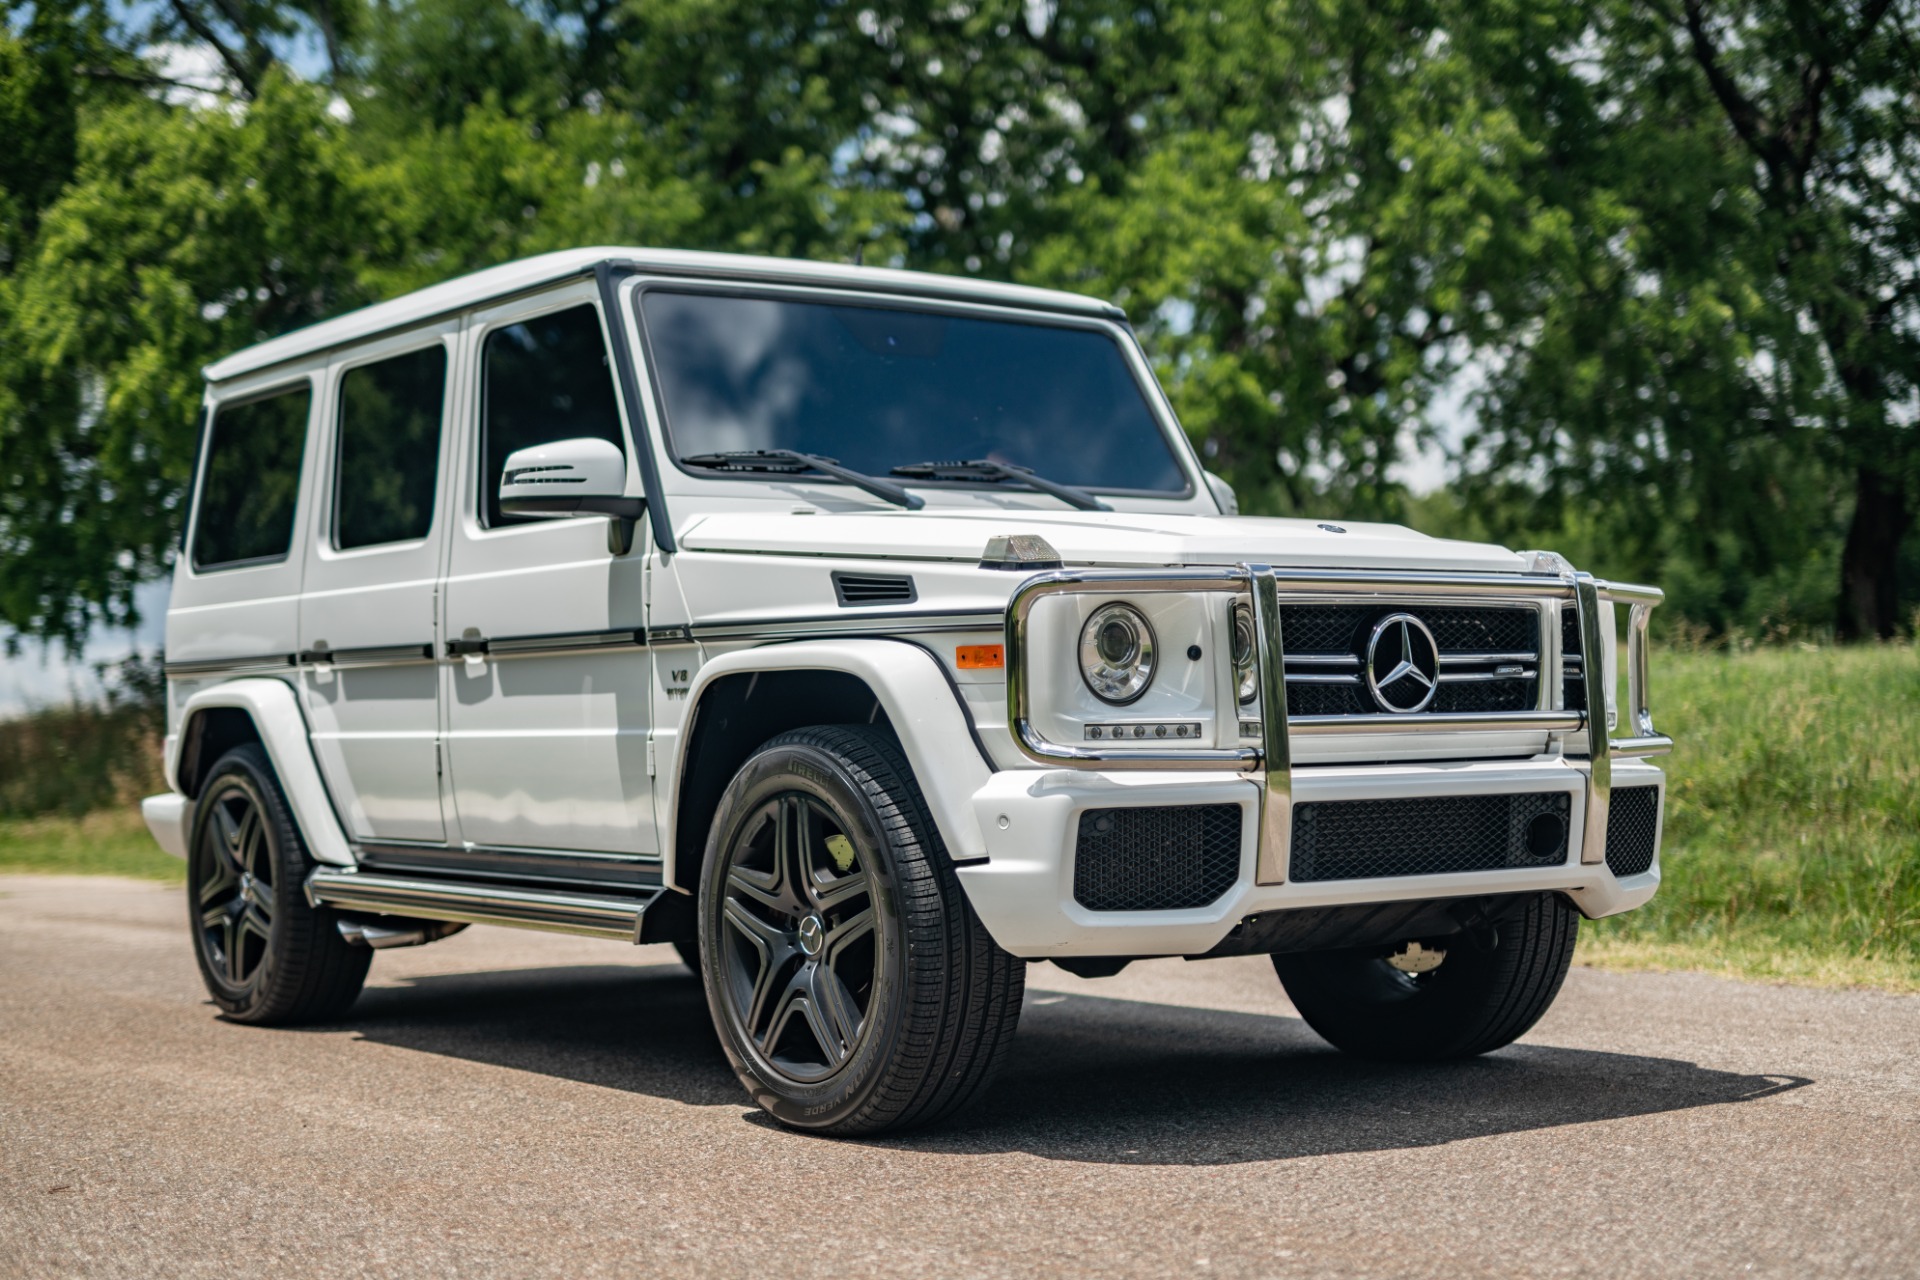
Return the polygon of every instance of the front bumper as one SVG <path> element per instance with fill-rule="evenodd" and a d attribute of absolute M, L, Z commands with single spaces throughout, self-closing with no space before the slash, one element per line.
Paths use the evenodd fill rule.
<path fill-rule="evenodd" d="M 1655 588 L 1603 583 L 1581 573 L 1493 575 L 1297 571 L 1247 563 L 1233 568 L 1137 572 L 1063 571 L 1035 575 L 1015 591 L 1007 616 L 1008 723 L 1015 745 L 1039 769 L 999 772 L 972 799 L 989 857 L 959 870 L 970 900 L 1000 945 L 1025 957 L 1196 955 L 1208 952 L 1249 915 L 1280 910 L 1532 892 L 1562 892 L 1592 918 L 1644 904 L 1658 886 L 1658 822 L 1664 807 L 1664 774 L 1643 759 L 1669 750 L 1672 741 L 1654 730 L 1647 702 L 1647 621 L 1662 594 Z M 1047 595 L 1092 591 L 1124 597 L 1155 592 L 1226 592 L 1251 603 L 1260 689 L 1259 746 L 1122 748 L 1050 742 L 1033 720 L 1026 660 L 1030 612 Z M 1289 717 L 1280 604 L 1285 599 L 1391 600 L 1411 592 L 1446 597 L 1568 603 L 1576 616 L 1585 711 L 1562 708 L 1543 677 L 1539 707 L 1527 712 L 1451 716 Z M 1557 865 L 1301 882 L 1289 873 L 1297 807 L 1307 803 L 1556 792 L 1567 795 L 1568 835 L 1565 861 Z M 1090 809 L 1232 804 L 1241 808 L 1239 872 L 1231 888 L 1201 908 L 1146 911 L 1093 911 L 1075 900 L 1073 862 L 1080 815 Z M 1293 739 L 1302 734 L 1509 733 L 1518 728 L 1547 734 L 1548 753 L 1519 760 L 1351 765 L 1295 765 Z M 1607 864 L 1610 796 L 1631 785 L 1656 787 L 1652 857 L 1644 871 L 1618 876 Z M 1613 603 L 1628 604 L 1626 737 L 1617 738 L 1607 685 L 1613 669 Z"/>
<path fill-rule="evenodd" d="M 1582 861 L 1593 831 L 1587 819 L 1588 770 L 1577 761 L 1546 759 L 1532 761 L 1313 767 L 1293 771 L 1294 803 L 1564 791 L 1570 798 L 1566 859 L 1552 866 L 1311 882 L 1257 883 L 1262 794 L 1258 783 L 1234 773 L 1101 772 L 1070 769 L 998 772 L 972 799 L 989 854 L 986 861 L 957 869 L 970 902 L 999 945 L 1021 957 L 1200 955 L 1213 950 L 1246 917 L 1279 910 L 1532 892 L 1561 892 L 1590 919 L 1629 910 L 1650 900 L 1661 878 L 1657 857 L 1645 873 L 1616 877 L 1603 860 Z M 1186 910 L 1091 911 L 1074 900 L 1074 856 L 1080 816 L 1089 809 L 1225 804 L 1242 808 L 1240 868 L 1232 888 L 1204 907 Z M 1664 807 L 1664 773 L 1639 761 L 1621 761 L 1613 769 L 1614 787 L 1656 786 Z"/>

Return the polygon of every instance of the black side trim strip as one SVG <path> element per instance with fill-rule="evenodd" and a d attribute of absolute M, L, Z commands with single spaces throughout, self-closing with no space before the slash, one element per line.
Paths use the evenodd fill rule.
<path fill-rule="evenodd" d="M 884 613 L 844 613 L 724 623 L 697 624 L 690 628 L 691 638 L 741 640 L 806 638 L 810 636 L 841 637 L 850 635 L 885 634 L 897 631 L 1000 631 L 1004 629 L 1004 610 L 983 611 L 904 611 Z"/>
<path fill-rule="evenodd" d="M 482 642 L 484 651 L 496 656 L 637 647 L 645 647 L 649 641 L 645 629 L 621 628 L 602 631 L 521 636 L 495 637 Z"/>
<path fill-rule="evenodd" d="M 434 654 L 432 644 L 424 642 L 419 644 L 350 647 L 335 649 L 311 649 L 302 651 L 297 657 L 301 665 L 325 664 L 344 666 L 401 663 L 433 660 Z"/>
<path fill-rule="evenodd" d="M 655 888 L 662 884 L 661 861 L 657 856 L 572 851 L 450 846 L 393 842 L 359 842 L 355 850 L 366 869 L 542 884 L 571 884 L 606 887 Z"/>
<path fill-rule="evenodd" d="M 671 554 L 678 550 L 666 505 L 645 415 L 631 347 L 625 340 L 624 317 L 619 309 L 612 261 L 603 261 L 595 266 L 594 275 L 598 288 L 620 391 L 630 422 L 630 432 L 635 448 L 656 546 L 664 553 Z M 621 274 L 626 274 L 632 269 L 623 265 Z"/>
<path fill-rule="evenodd" d="M 169 677 L 244 673 L 285 670 L 294 667 L 299 659 L 295 653 L 212 659 L 171 661 L 164 663 L 163 672 Z"/>

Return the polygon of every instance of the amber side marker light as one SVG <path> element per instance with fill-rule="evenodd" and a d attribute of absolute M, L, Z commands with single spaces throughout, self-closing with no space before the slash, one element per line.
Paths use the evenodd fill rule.
<path fill-rule="evenodd" d="M 1001 669 L 1005 666 L 1004 649 L 1003 645 L 965 645 L 956 647 L 956 667 L 964 670 Z"/>

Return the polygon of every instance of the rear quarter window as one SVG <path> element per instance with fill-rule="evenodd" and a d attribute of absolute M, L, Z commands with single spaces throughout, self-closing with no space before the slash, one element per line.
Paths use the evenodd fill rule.
<path fill-rule="evenodd" d="M 275 394 L 218 406 L 209 433 L 194 526 L 192 561 L 197 570 L 232 568 L 284 559 L 290 552 L 312 392 L 305 384 Z"/>

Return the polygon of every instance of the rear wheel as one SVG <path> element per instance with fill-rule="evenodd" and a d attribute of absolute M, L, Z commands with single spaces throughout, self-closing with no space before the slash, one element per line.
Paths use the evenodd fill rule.
<path fill-rule="evenodd" d="M 996 946 L 968 905 L 904 759 L 888 735 L 863 727 L 826 726 L 785 733 L 762 746 L 728 785 L 711 828 L 699 899 L 701 971 L 713 1018 L 733 1067 L 755 1102 L 786 1126 L 841 1135 L 866 1134 L 942 1120 L 978 1097 L 995 1071 L 1015 1033 L 1024 986 L 1024 964 Z"/>
<path fill-rule="evenodd" d="M 1272 961 L 1289 997 L 1305 1021 L 1332 1045 L 1355 1056 L 1399 1061 L 1435 1061 L 1475 1056 L 1508 1045 L 1532 1027 L 1555 999 L 1569 969 L 1577 933 L 1579 914 L 1558 895 L 1542 893 L 1488 927 L 1425 945 L 1272 956 Z"/>
<path fill-rule="evenodd" d="M 263 748 L 247 743 L 232 750 L 215 763 L 197 800 L 188 869 L 188 903 L 197 959 L 209 994 L 227 1016 L 247 1023 L 286 1024 L 327 1019 L 343 1013 L 360 992 L 371 960 L 371 950 L 350 945 L 339 934 L 332 911 L 307 904 L 303 886 L 312 866 Z"/>

